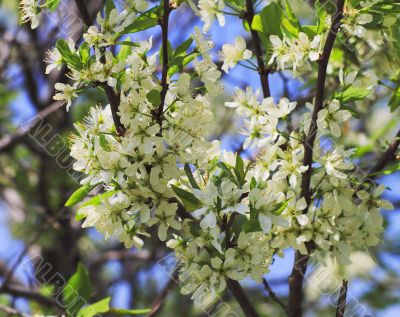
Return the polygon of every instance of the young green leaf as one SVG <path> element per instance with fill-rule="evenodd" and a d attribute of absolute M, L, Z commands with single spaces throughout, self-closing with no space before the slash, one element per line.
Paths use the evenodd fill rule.
<path fill-rule="evenodd" d="M 143 315 L 147 314 L 151 312 L 151 309 L 132 309 L 134 310 L 119 308 L 111 308 L 109 312 L 114 315 Z"/>
<path fill-rule="evenodd" d="M 71 67 L 77 70 L 83 69 L 83 65 L 80 57 L 76 54 L 72 52 L 71 51 L 69 47 L 67 42 L 63 39 L 59 39 L 56 44 L 56 47 L 65 62 Z"/>
<path fill-rule="evenodd" d="M 184 170 L 192 187 L 196 189 L 200 189 L 200 188 L 197 183 L 194 177 L 191 169 L 189 165 L 190 164 L 185 163 L 184 168 Z"/>
<path fill-rule="evenodd" d="M 343 103 L 347 103 L 362 100 L 372 93 L 372 91 L 366 88 L 350 86 L 344 91 L 340 93 L 335 94 L 334 98 L 337 99 Z"/>
<path fill-rule="evenodd" d="M 62 0 L 48 0 L 45 5 L 46 6 L 48 10 L 52 12 L 55 11 L 61 1 Z"/>
<path fill-rule="evenodd" d="M 80 309 L 77 314 L 77 317 L 91 317 L 95 316 L 99 313 L 105 313 L 110 311 L 110 305 L 111 297 L 107 297 L 95 303 Z"/>
<path fill-rule="evenodd" d="M 78 203 L 84 199 L 96 185 L 90 185 L 86 184 L 77 189 L 70 197 L 65 204 L 66 207 L 72 206 Z"/>
<path fill-rule="evenodd" d="M 182 202 L 186 209 L 186 210 L 190 212 L 198 209 L 202 207 L 202 206 L 201 202 L 197 199 L 195 195 L 183 189 L 176 186 L 172 185 L 172 189 Z"/>
<path fill-rule="evenodd" d="M 158 25 L 159 21 L 157 13 L 158 11 L 158 6 L 156 6 L 148 10 L 138 17 L 134 22 L 129 25 L 121 32 L 116 35 L 116 37 L 131 33 L 134 33 L 148 29 Z"/>
<path fill-rule="evenodd" d="M 114 190 L 111 190 L 93 197 L 87 201 L 82 204 L 81 204 L 79 208 L 82 208 L 88 206 L 95 206 L 100 205 L 103 200 L 110 197 L 116 193 L 118 191 Z"/>
<path fill-rule="evenodd" d="M 160 106 L 161 102 L 161 95 L 159 91 L 154 89 L 147 93 L 147 98 L 154 107 L 156 107 Z"/>
<path fill-rule="evenodd" d="M 181 54 L 186 54 L 186 52 L 190 47 L 193 41 L 193 39 L 191 38 L 189 38 L 178 46 L 175 50 L 173 55 L 176 56 L 183 55 Z"/>
<path fill-rule="evenodd" d="M 255 219 L 250 219 L 243 223 L 242 228 L 243 231 L 247 233 L 255 232 L 259 232 L 263 230 L 262 229 L 259 222 L 258 218 L 253 218 Z"/>
<path fill-rule="evenodd" d="M 88 271 L 85 266 L 79 262 L 77 270 L 68 281 L 63 291 L 63 301 L 65 305 L 67 312 L 69 316 L 76 316 L 77 313 L 84 304 L 86 304 L 93 291 L 93 287 L 90 279 Z"/>

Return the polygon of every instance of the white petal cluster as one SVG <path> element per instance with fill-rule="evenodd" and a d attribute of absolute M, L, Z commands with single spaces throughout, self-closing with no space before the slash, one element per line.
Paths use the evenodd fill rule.
<path fill-rule="evenodd" d="M 223 63 L 222 69 L 228 73 L 230 68 L 234 68 L 239 61 L 244 60 L 251 58 L 252 54 L 251 50 L 246 49 L 246 43 L 243 37 L 237 36 L 235 39 L 234 44 L 224 44 L 220 53 Z"/>
<path fill-rule="evenodd" d="M 21 0 L 20 3 L 20 20 L 21 24 L 25 23 L 30 22 L 32 30 L 33 29 L 39 27 L 41 8 L 38 0 Z"/>
<path fill-rule="evenodd" d="M 343 123 L 350 119 L 351 112 L 341 109 L 340 100 L 331 100 L 318 114 L 317 133 L 309 198 L 303 197 L 301 181 L 309 166 L 304 166 L 305 137 L 310 125 L 310 112 L 303 113 L 300 127 L 293 128 L 292 119 L 297 104 L 287 99 L 261 98 L 259 90 L 235 88 L 233 99 L 225 105 L 235 109 L 244 124 L 241 132 L 245 137 L 243 148 L 255 154 L 252 161 L 243 160 L 238 154 L 221 151 L 219 141 L 208 141 L 213 114 L 210 109 L 211 97 L 223 91 L 220 73 L 211 53 L 214 44 L 197 27 L 192 36 L 195 45 L 192 72 L 179 71 L 162 84 L 157 76 L 158 54 L 151 55 L 152 39 L 129 45 L 123 56 L 117 56 L 107 46 L 114 45 L 119 33 L 136 19 L 136 15 L 142 8 L 142 3 L 134 0 L 136 10 L 119 12 L 112 10 L 107 18 L 98 15 L 98 26 L 92 26 L 84 36 L 84 43 L 77 50 L 72 42 L 64 43 L 64 49 L 69 48 L 71 60 L 68 66 L 73 84 L 57 84 L 55 99 L 65 101 L 68 108 L 81 90 L 95 86 L 112 89 L 118 99 L 118 112 L 123 132 L 116 126 L 111 105 L 92 107 L 89 116 L 82 122 L 75 125 L 77 133 L 71 137 L 71 156 L 75 158 L 74 169 L 84 174 L 82 185 L 101 190 L 98 195 L 82 204 L 77 214 L 84 219 L 83 227 L 94 227 L 107 238 L 114 237 L 129 247 L 140 248 L 153 227 L 159 239 L 173 250 L 180 265 L 179 276 L 183 293 L 191 295 L 198 306 L 210 303 L 226 288 L 227 278 L 239 281 L 249 277 L 259 282 L 266 273 L 275 255 L 281 255 L 289 247 L 307 255 L 313 245 L 311 255 L 323 263 L 328 256 L 345 265 L 352 252 L 378 245 L 383 226 L 380 208 L 391 209 L 391 204 L 381 198 L 384 187 L 368 183 L 356 171 L 352 151 L 333 145 L 322 144 L 324 140 L 340 136 Z M 270 64 L 276 62 L 280 70 L 291 66 L 294 72 L 319 58 L 320 36 L 311 39 L 301 32 L 297 39 L 271 37 L 273 52 Z M 251 57 L 243 38 L 237 37 L 234 44 L 227 44 L 222 47 L 223 70 L 228 71 L 238 62 Z M 206 30 L 217 17 L 222 24 L 224 1 L 200 0 L 199 4 Z M 50 52 L 48 73 L 66 61 L 60 56 L 62 51 L 54 50 Z M 342 85 L 349 86 L 356 76 L 340 74 Z M 198 79 L 192 88 L 192 78 Z"/>
<path fill-rule="evenodd" d="M 224 26 L 225 24 L 225 18 L 222 12 L 225 6 L 225 4 L 223 0 L 199 0 L 198 5 L 201 19 L 204 23 L 203 28 L 203 32 L 207 32 L 210 28 L 213 22 L 217 19 L 220 26 Z"/>
<path fill-rule="evenodd" d="M 324 129 L 328 129 L 332 135 L 336 137 L 340 137 L 341 131 L 340 124 L 347 121 L 351 118 L 351 114 L 349 111 L 340 109 L 340 102 L 334 99 L 330 102 L 328 106 L 321 110 L 318 114 L 318 118 L 317 123 L 319 128 Z"/>
<path fill-rule="evenodd" d="M 298 69 L 305 66 L 310 61 L 312 62 L 318 60 L 320 53 L 320 48 L 321 36 L 317 35 L 311 41 L 305 33 L 300 32 L 297 38 L 293 38 L 289 39 L 285 34 L 282 39 L 275 35 L 271 35 L 270 39 L 272 46 L 272 55 L 269 64 L 276 62 L 278 69 L 284 70 L 287 66 L 292 67 L 294 75 Z"/>
<path fill-rule="evenodd" d="M 121 32 L 129 25 L 133 23 L 136 19 L 136 13 L 132 11 L 125 10 L 121 12 L 118 12 L 117 9 L 112 9 L 108 17 L 106 18 L 102 16 L 100 12 L 98 13 L 97 18 L 97 22 L 98 26 L 90 26 L 86 33 L 83 36 L 86 42 L 91 46 L 95 45 L 99 47 L 114 45 L 116 38 L 115 34 Z"/>
<path fill-rule="evenodd" d="M 365 29 L 364 25 L 371 23 L 373 21 L 373 17 L 371 14 L 365 13 L 361 13 L 356 9 L 350 9 L 344 14 L 344 18 L 342 20 L 342 25 L 341 27 L 350 35 L 356 36 L 360 38 L 364 38 L 366 33 L 366 29 Z"/>

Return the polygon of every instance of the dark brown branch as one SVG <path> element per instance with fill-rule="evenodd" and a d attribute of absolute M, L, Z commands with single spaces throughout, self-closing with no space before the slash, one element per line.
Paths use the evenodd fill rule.
<path fill-rule="evenodd" d="M 168 71 L 169 67 L 168 48 L 168 38 L 169 18 L 171 10 L 169 0 L 164 0 L 163 5 L 163 15 L 164 16 L 160 17 L 159 23 L 161 27 L 162 31 L 162 71 L 161 88 L 162 86 L 161 95 L 161 102 L 156 112 L 154 113 L 156 121 L 160 127 L 160 136 L 162 133 L 162 125 L 164 106 L 166 95 L 169 87 L 168 82 Z"/>
<path fill-rule="evenodd" d="M 389 163 L 395 158 L 395 154 L 400 145 L 400 130 L 399 130 L 395 137 L 395 138 L 388 148 L 382 156 L 381 158 L 376 164 L 369 172 L 368 174 L 373 174 L 383 170 L 385 166 Z"/>
<path fill-rule="evenodd" d="M 63 104 L 59 102 L 56 102 L 51 105 L 38 113 L 35 117 L 31 119 L 18 130 L 15 134 L 11 135 L 7 135 L 0 139 L 0 153 L 5 152 L 12 148 L 16 145 L 34 128 L 46 118 L 61 108 Z"/>
<path fill-rule="evenodd" d="M 252 304 L 249 299 L 244 292 L 240 284 L 236 281 L 231 279 L 227 279 L 227 285 L 229 289 L 241 307 L 246 317 L 259 317 L 258 313 L 257 312 Z"/>
<path fill-rule="evenodd" d="M 277 303 L 282 307 L 285 312 L 287 311 L 287 307 L 285 303 L 280 299 L 272 289 L 267 280 L 265 279 L 267 278 L 263 278 L 263 284 L 271 299 Z"/>
<path fill-rule="evenodd" d="M 23 317 L 30 317 L 30 315 L 25 314 L 11 307 L 1 304 L 0 305 L 0 311 L 1 311 L 7 314 L 5 316 Z"/>
<path fill-rule="evenodd" d="M 76 5 L 85 25 L 88 27 L 94 24 L 91 17 L 83 0 L 75 0 Z"/>
<path fill-rule="evenodd" d="M 317 133 L 317 120 L 318 112 L 323 108 L 325 91 L 325 86 L 327 73 L 327 69 L 332 50 L 341 24 L 341 20 L 343 16 L 344 4 L 345 0 L 337 0 L 336 5 L 336 12 L 332 20 L 332 24 L 321 56 L 319 60 L 316 92 L 314 108 L 311 119 L 309 131 L 304 142 L 304 154 L 303 165 L 309 167 L 302 177 L 301 190 L 301 194 L 305 199 L 308 206 L 311 204 L 311 194 L 310 187 L 312 171 L 313 153 L 314 145 Z M 306 273 L 309 256 L 300 254 L 297 250 L 295 256 L 295 261 L 289 281 L 289 293 L 288 316 L 293 317 L 302 317 L 303 284 L 304 278 Z M 310 253 L 313 248 L 313 244 L 309 243 L 307 247 Z"/>
<path fill-rule="evenodd" d="M 256 60 L 257 58 L 258 70 L 260 79 L 263 92 L 264 98 L 270 97 L 270 90 L 269 83 L 268 79 L 269 71 L 266 67 L 264 62 L 263 57 L 260 39 L 257 31 L 256 31 L 251 27 L 254 16 L 253 0 L 246 0 L 246 9 L 247 11 L 244 16 L 246 20 L 249 25 L 251 35 L 255 50 Z"/>
<path fill-rule="evenodd" d="M 302 315 L 303 288 L 303 283 L 307 268 L 308 261 L 309 259 L 309 255 L 302 255 L 300 252 L 296 251 L 295 256 L 293 268 L 291 274 L 289 278 L 289 295 L 288 312 L 288 316 L 293 317 L 301 317 Z"/>
<path fill-rule="evenodd" d="M 151 310 L 147 317 L 151 317 L 155 316 L 158 312 L 160 312 L 169 294 L 174 288 L 177 284 L 178 269 L 175 269 L 167 284 L 163 289 L 152 305 Z"/>
<path fill-rule="evenodd" d="M 119 96 L 115 92 L 113 88 L 109 86 L 105 83 L 101 84 L 101 86 L 104 90 L 108 100 L 110 104 L 113 120 L 117 131 L 119 135 L 123 135 L 125 130 L 120 120 L 120 116 L 118 114 L 118 110 L 120 102 Z M 93 23 L 92 19 L 83 0 L 75 0 L 76 5 L 82 17 L 83 21 L 87 27 L 90 27 Z M 104 62 L 104 58 L 102 58 L 102 62 Z"/>
<path fill-rule="evenodd" d="M 340 294 L 338 300 L 336 315 L 336 317 L 344 317 L 345 315 L 346 300 L 348 287 L 348 282 L 347 280 L 343 280 L 343 282 L 342 286 L 340 290 Z"/>
<path fill-rule="evenodd" d="M 37 291 L 28 289 L 20 286 L 8 285 L 6 285 L 6 286 L 0 289 L 0 293 L 4 294 L 8 294 L 13 296 L 16 297 L 22 297 L 39 303 L 49 307 L 57 309 L 58 312 L 63 312 L 63 308 L 62 307 L 55 299 L 48 297 L 43 296 L 42 294 Z"/>
<path fill-rule="evenodd" d="M 319 111 L 323 108 L 327 70 L 328 65 L 331 54 L 342 19 L 345 0 L 337 0 L 337 11 L 332 20 L 332 24 L 321 56 L 319 60 L 316 92 L 314 108 L 311 119 L 309 131 L 304 144 L 304 154 L 303 165 L 308 167 L 308 170 L 303 174 L 301 186 L 302 190 L 301 194 L 305 199 L 308 205 L 309 205 L 311 201 L 310 186 L 312 170 L 313 150 L 317 132 L 317 118 Z"/>

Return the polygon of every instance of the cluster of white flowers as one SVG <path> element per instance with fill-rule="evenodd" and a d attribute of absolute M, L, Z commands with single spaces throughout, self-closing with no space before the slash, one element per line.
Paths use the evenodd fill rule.
<path fill-rule="evenodd" d="M 278 69 L 284 70 L 287 64 L 291 66 L 295 75 L 297 70 L 298 69 L 306 65 L 307 61 L 317 61 L 320 55 L 320 48 L 321 36 L 317 35 L 310 41 L 309 37 L 304 33 L 300 32 L 297 39 L 296 37 L 290 39 L 285 35 L 283 35 L 283 39 L 275 35 L 271 35 L 270 39 L 272 46 L 272 55 L 269 64 L 272 64 L 275 60 Z"/>
<path fill-rule="evenodd" d="M 364 25 L 371 23 L 373 21 L 373 17 L 371 14 L 365 13 L 360 13 L 359 10 L 355 9 L 350 9 L 344 14 L 344 18 L 342 20 L 342 26 L 341 26 L 349 35 L 356 36 L 360 38 L 364 38 L 366 33 L 366 29 L 365 29 Z"/>
<path fill-rule="evenodd" d="M 138 12 L 147 8 L 144 2 L 135 0 L 131 11 L 110 10 L 106 16 L 98 15 L 97 25 L 89 28 L 79 49 L 71 41 L 60 43 L 50 54 L 47 72 L 60 68 L 61 63 L 67 63 L 73 84 L 56 84 L 55 100 L 65 100 L 68 108 L 81 90 L 95 86 L 112 89 L 118 100 L 118 114 L 123 132 L 116 127 L 111 106 L 93 107 L 85 121 L 76 125 L 77 134 L 71 136 L 71 155 L 76 159 L 74 169 L 86 175 L 81 184 L 90 188 L 101 187 L 103 192 L 82 205 L 79 211 L 84 227 L 94 227 L 106 237 L 116 237 L 128 247 L 143 247 L 143 236 L 150 236 L 150 227 L 156 226 L 159 239 L 166 242 L 180 262 L 180 277 L 183 293 L 191 294 L 198 305 L 215 297 L 226 288 L 226 279 L 241 280 L 248 277 L 261 281 L 275 255 L 282 255 L 285 249 L 292 248 L 307 255 L 309 243 L 313 245 L 312 255 L 322 262 L 329 256 L 341 263 L 346 262 L 351 252 L 376 245 L 383 227 L 380 208 L 392 209 L 392 205 L 380 198 L 385 187 L 367 186 L 357 174 L 352 161 L 352 152 L 339 147 L 315 146 L 310 203 L 302 195 L 301 180 L 308 167 L 303 165 L 305 146 L 304 141 L 310 126 L 310 111 L 303 113 L 299 127 L 293 128 L 292 115 L 298 104 L 286 98 L 260 98 L 260 92 L 247 87 L 245 91 L 236 87 L 233 100 L 224 105 L 235 110 L 243 120 L 244 148 L 256 154 L 254 161 L 243 160 L 239 155 L 221 150 L 219 141 L 208 142 L 209 124 L 214 119 L 209 107 L 211 98 L 222 91 L 221 74 L 210 53 L 214 43 L 196 27 L 191 39 L 195 44 L 193 63 L 194 71 L 167 76 L 167 82 L 161 83 L 157 76 L 158 53 L 151 55 L 152 39 L 135 43 L 118 42 L 118 35 L 139 16 Z M 305 33 L 299 33 L 298 38 L 271 36 L 272 56 L 269 64 L 276 62 L 278 69 L 284 70 L 289 64 L 294 72 L 319 58 L 321 36 L 315 36 L 311 41 Z M 321 141 L 341 136 L 343 123 L 351 118 L 351 113 L 343 108 L 339 100 L 333 99 L 317 115 L 317 139 Z M 223 69 L 227 72 L 239 62 L 251 58 L 243 37 L 236 37 L 234 44 L 225 44 L 222 48 Z M 200 13 L 207 31 L 215 17 L 223 25 L 223 0 L 199 0 Z M 348 86 L 357 76 L 353 73 L 345 76 L 341 73 L 342 86 Z M 117 43 L 124 45 L 116 55 L 108 47 Z M 191 88 L 193 77 L 202 82 L 201 87 Z"/>
<path fill-rule="evenodd" d="M 30 22 L 32 30 L 38 27 L 39 25 L 40 14 L 42 10 L 38 0 L 21 0 L 20 3 L 20 18 L 21 24 L 25 23 Z"/>
<path fill-rule="evenodd" d="M 220 26 L 224 26 L 225 24 L 225 18 L 223 13 L 222 12 L 225 6 L 225 4 L 223 0 L 199 0 L 198 4 L 200 17 L 204 24 L 203 27 L 203 31 L 205 32 L 209 30 L 213 22 L 217 19 Z"/>
<path fill-rule="evenodd" d="M 233 45 L 229 44 L 224 44 L 222 47 L 221 56 L 223 63 L 222 69 L 228 73 L 230 68 L 234 68 L 239 61 L 244 60 L 251 58 L 252 54 L 251 50 L 246 49 L 246 43 L 242 36 L 237 36 Z"/>

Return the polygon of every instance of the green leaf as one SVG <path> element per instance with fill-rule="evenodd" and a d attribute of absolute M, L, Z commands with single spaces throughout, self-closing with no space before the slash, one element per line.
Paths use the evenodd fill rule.
<path fill-rule="evenodd" d="M 116 193 L 118 191 L 114 190 L 111 190 L 93 197 L 87 201 L 82 204 L 81 204 L 79 208 L 81 208 L 92 205 L 97 206 L 95 205 L 100 205 L 103 200 L 110 197 Z"/>
<path fill-rule="evenodd" d="M 69 47 L 67 42 L 63 39 L 59 39 L 56 44 L 56 47 L 65 62 L 71 67 L 77 70 L 83 69 L 83 65 L 81 60 L 79 56 L 71 51 Z"/>
<path fill-rule="evenodd" d="M 109 17 L 112 10 L 116 8 L 113 0 L 106 0 L 105 9 L 106 20 L 108 20 Z"/>
<path fill-rule="evenodd" d="M 153 27 L 157 25 L 159 20 L 157 12 L 159 7 L 157 6 L 156 6 L 148 10 L 138 17 L 133 23 L 129 25 L 121 32 L 116 36 L 118 37 L 125 34 L 134 33 L 148 29 Z"/>
<path fill-rule="evenodd" d="M 400 85 L 398 85 L 395 90 L 389 102 L 390 111 L 393 112 L 400 106 Z"/>
<path fill-rule="evenodd" d="M 81 60 L 83 64 L 87 65 L 90 60 L 90 50 L 89 45 L 85 42 L 80 46 L 79 51 L 79 53 Z"/>
<path fill-rule="evenodd" d="M 49 11 L 53 12 L 58 6 L 61 0 L 48 0 L 45 5 Z"/>
<path fill-rule="evenodd" d="M 288 33 L 293 36 L 296 37 L 298 37 L 299 33 L 299 28 L 286 18 L 283 18 L 281 22 L 282 26 L 286 32 L 285 31 L 286 35 Z"/>
<path fill-rule="evenodd" d="M 106 135 L 104 133 L 100 133 L 99 136 L 99 144 L 103 150 L 107 151 L 107 152 L 111 151 L 111 148 L 106 138 Z"/>
<path fill-rule="evenodd" d="M 147 314 L 151 312 L 151 309 L 136 309 L 132 310 L 120 308 L 111 308 L 109 312 L 115 315 L 142 315 Z"/>
<path fill-rule="evenodd" d="M 288 205 L 288 203 L 293 199 L 291 198 L 287 200 L 278 204 L 274 210 L 271 212 L 278 216 L 285 210 Z"/>
<path fill-rule="evenodd" d="M 115 43 L 118 44 L 120 43 L 121 46 L 117 56 L 119 61 L 123 61 L 131 54 L 132 48 L 135 45 L 129 45 L 126 43 L 131 42 L 131 40 L 129 37 L 125 39 L 125 41 Z"/>
<path fill-rule="evenodd" d="M 155 107 L 159 107 L 161 103 L 161 95 L 159 91 L 154 89 L 147 93 L 147 95 L 146 96 L 149 102 Z"/>
<path fill-rule="evenodd" d="M 355 101 L 362 100 L 366 97 L 372 93 L 372 91 L 365 88 L 350 86 L 344 91 L 340 93 L 335 94 L 334 98 L 335 98 L 344 103 L 354 102 Z"/>
<path fill-rule="evenodd" d="M 255 232 L 259 232 L 263 230 L 262 229 L 259 223 L 259 222 L 258 218 L 253 218 L 255 219 L 250 219 L 243 223 L 242 228 L 243 231 L 247 233 Z"/>
<path fill-rule="evenodd" d="M 69 198 L 65 204 L 66 207 L 72 206 L 78 203 L 84 199 L 94 187 L 98 186 L 96 185 L 90 185 L 86 184 L 77 189 Z"/>
<path fill-rule="evenodd" d="M 245 180 L 244 180 L 246 173 L 245 174 L 245 169 L 244 162 L 242 158 L 238 153 L 236 156 L 236 159 L 234 172 L 238 181 L 241 186 L 244 184 Z"/>
<path fill-rule="evenodd" d="M 196 210 L 202 207 L 202 203 L 198 200 L 194 194 L 187 191 L 183 189 L 173 185 L 171 185 L 172 188 L 175 193 L 180 199 L 185 207 L 187 211 L 191 212 Z"/>
<path fill-rule="evenodd" d="M 318 26 L 309 25 L 305 25 L 303 26 L 302 27 L 302 31 L 312 40 L 318 33 Z"/>
<path fill-rule="evenodd" d="M 90 279 L 88 271 L 85 266 L 79 262 L 77 271 L 72 276 L 68 281 L 63 291 L 63 301 L 65 305 L 67 312 L 69 316 L 76 316 L 76 314 L 80 309 L 84 305 L 88 302 L 88 300 L 92 293 L 93 289 Z"/>
<path fill-rule="evenodd" d="M 234 174 L 233 174 L 231 170 L 226 164 L 222 162 L 218 162 L 217 166 L 221 169 L 226 176 L 233 182 L 239 186 L 241 186 L 240 185 L 237 179 Z"/>
<path fill-rule="evenodd" d="M 200 188 L 197 183 L 194 177 L 191 169 L 188 163 L 185 163 L 184 168 L 184 170 L 192 187 L 196 189 L 200 189 Z"/>
<path fill-rule="evenodd" d="M 169 40 L 167 45 L 168 49 L 168 60 L 170 61 L 173 56 L 173 48 Z M 159 55 L 160 63 L 162 66 L 163 62 L 163 45 L 161 45 L 160 48 Z"/>
<path fill-rule="evenodd" d="M 281 7 L 275 2 L 271 2 L 258 14 L 254 16 L 251 26 L 252 28 L 260 33 L 260 37 L 262 42 L 266 49 L 267 53 L 266 60 L 270 59 L 268 55 L 269 54 L 271 45 L 269 39 L 271 35 L 276 35 L 282 38 L 281 21 L 283 12 Z"/>
<path fill-rule="evenodd" d="M 242 230 L 243 225 L 248 221 L 247 217 L 243 215 L 238 214 L 234 219 L 232 225 L 232 229 L 235 233 L 238 237 L 239 235 Z"/>
<path fill-rule="evenodd" d="M 110 305 L 111 297 L 107 297 L 95 303 L 85 307 L 79 310 L 77 317 L 92 317 L 98 314 L 99 313 L 105 313 L 110 311 Z"/>
<path fill-rule="evenodd" d="M 125 45 L 133 47 L 139 47 L 140 45 L 134 42 L 128 41 L 119 41 L 121 42 L 117 42 L 114 44 L 121 45 Z"/>
<path fill-rule="evenodd" d="M 196 57 L 200 54 L 197 53 L 193 53 L 183 56 L 181 55 L 173 58 L 171 62 L 171 64 L 168 71 L 168 75 L 171 76 L 179 71 L 183 72 L 183 67 L 190 63 Z"/>
<path fill-rule="evenodd" d="M 175 56 L 179 56 L 183 54 L 186 54 L 186 52 L 190 47 L 193 41 L 193 39 L 191 38 L 189 38 L 178 46 L 175 50 L 173 55 Z"/>
<path fill-rule="evenodd" d="M 270 35 L 274 35 L 281 36 L 282 34 L 280 26 L 281 25 L 282 11 L 281 7 L 276 2 L 272 2 L 265 6 L 264 9 L 260 12 L 259 16 L 260 15 L 262 25 L 263 33 L 269 37 Z M 253 21 L 252 25 L 253 27 L 254 19 Z"/>

